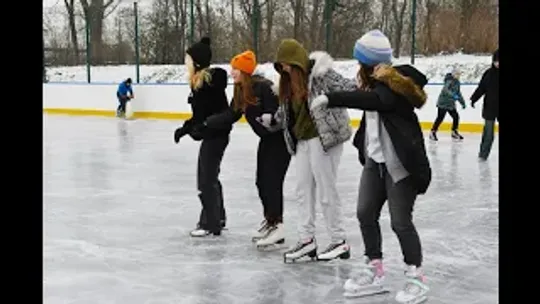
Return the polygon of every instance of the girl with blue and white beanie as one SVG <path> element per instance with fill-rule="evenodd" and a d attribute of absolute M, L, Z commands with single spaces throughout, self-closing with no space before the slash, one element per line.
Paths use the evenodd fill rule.
<path fill-rule="evenodd" d="M 359 109 L 365 111 L 353 143 L 359 152 L 359 159 L 363 167 L 357 204 L 357 215 L 365 247 L 365 261 L 359 273 L 347 280 L 344 286 L 346 296 L 363 296 L 385 292 L 382 247 L 382 237 L 379 224 L 380 212 L 386 200 L 388 202 L 392 228 L 398 238 L 406 266 L 406 284 L 396 295 L 396 300 L 401 303 L 419 303 L 425 300 L 428 291 L 421 268 L 422 260 L 422 251 L 420 239 L 412 220 L 413 207 L 418 195 L 426 192 L 431 180 L 431 170 L 425 148 L 423 135 L 415 109 L 423 106 L 428 98 L 423 88 L 427 82 L 426 76 L 410 65 L 391 66 L 392 49 L 388 39 L 380 30 L 374 30 L 367 33 L 356 42 L 353 53 L 360 66 L 357 78 L 359 82 L 360 89 L 353 92 L 334 92 L 319 96 L 311 105 L 312 111 L 318 107 Z"/>

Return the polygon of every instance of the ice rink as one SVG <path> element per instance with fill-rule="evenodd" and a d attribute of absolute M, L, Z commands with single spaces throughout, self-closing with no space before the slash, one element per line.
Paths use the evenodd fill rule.
<path fill-rule="evenodd" d="M 247 124 L 238 124 L 233 131 L 222 166 L 221 180 L 223 184 L 229 230 L 219 239 L 193 239 L 188 235 L 198 219 L 200 208 L 195 182 L 196 162 L 199 143 L 186 136 L 177 146 L 173 141 L 173 131 L 182 122 L 144 120 L 126 121 L 110 118 L 51 116 L 44 115 L 44 302 L 48 304 L 159 304 L 275 304 L 394 303 L 393 294 L 363 299 L 346 300 L 342 295 L 342 285 L 363 255 L 363 245 L 356 217 L 357 189 L 362 168 L 351 142 L 345 144 L 338 181 L 352 255 L 351 260 L 284 265 L 281 252 L 258 252 L 251 242 L 251 235 L 262 219 L 262 210 L 255 187 L 255 172 L 257 139 Z M 433 179 L 428 193 L 417 200 L 415 220 L 424 247 L 424 268 L 431 291 L 428 304 L 496 304 L 498 300 L 498 138 L 488 162 L 477 161 L 480 134 L 466 134 L 463 143 L 452 143 L 449 133 L 440 133 L 438 143 L 426 143 L 433 170 Z M 381 220 L 388 283 L 395 290 L 403 284 L 402 258 L 397 239 L 390 227 L 387 206 Z M 291 246 L 296 242 L 295 165 L 293 160 L 286 179 L 285 208 L 286 243 Z M 319 211 L 317 222 L 317 239 L 320 247 L 327 246 L 328 237 Z"/>

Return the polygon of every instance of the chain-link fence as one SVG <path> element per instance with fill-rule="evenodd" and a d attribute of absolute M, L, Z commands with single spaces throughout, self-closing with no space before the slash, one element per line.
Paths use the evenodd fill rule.
<path fill-rule="evenodd" d="M 150 65 L 178 65 L 184 62 L 185 49 L 203 36 L 211 37 L 214 63 L 227 63 L 234 54 L 249 49 L 254 50 L 260 62 L 272 61 L 279 42 L 284 38 L 295 38 L 300 41 L 310 50 L 326 50 L 336 58 L 350 58 L 354 41 L 369 29 L 378 28 L 385 32 L 392 42 L 395 57 L 410 55 L 413 62 L 415 53 L 427 54 L 461 51 L 473 53 L 489 53 L 498 45 L 498 1 L 488 0 L 467 1 L 475 6 L 465 7 L 464 1 L 376 0 L 145 0 L 66 0 L 44 9 L 44 62 L 46 66 L 79 67 L 85 67 L 86 81 L 93 82 L 93 72 L 103 66 L 131 66 L 133 71 L 127 76 L 133 77 L 135 82 L 144 82 L 140 75 L 140 69 Z M 127 75 L 118 75 L 119 79 Z"/>

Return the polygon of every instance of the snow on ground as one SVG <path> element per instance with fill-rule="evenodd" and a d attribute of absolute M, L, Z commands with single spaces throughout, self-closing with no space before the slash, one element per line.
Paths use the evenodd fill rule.
<path fill-rule="evenodd" d="M 480 79 L 483 72 L 491 65 L 491 55 L 485 55 L 481 56 L 475 55 L 453 54 L 428 57 L 424 57 L 416 58 L 415 66 L 427 76 L 430 83 L 441 83 L 446 72 L 455 67 L 459 68 L 462 72 L 461 79 L 463 83 L 477 83 Z M 184 65 L 140 65 L 140 81 L 143 83 L 186 83 L 186 69 Z M 136 71 L 135 65 L 122 65 L 118 66 L 97 66 L 91 68 L 91 82 L 106 83 L 116 83 L 128 77 L 135 79 Z M 47 75 L 50 82 L 86 82 L 86 66 L 74 66 L 72 67 L 51 67 L 47 68 Z M 334 64 L 336 70 L 345 76 L 351 78 L 355 76 L 358 68 L 357 63 L 353 60 L 337 60 Z M 258 72 L 271 79 L 275 79 L 277 75 L 273 67 L 272 63 L 263 63 L 258 66 Z M 396 64 L 406 64 L 410 63 L 410 57 L 401 57 L 393 62 Z M 213 66 L 221 67 L 228 71 L 230 70 L 229 64 L 217 64 Z"/>

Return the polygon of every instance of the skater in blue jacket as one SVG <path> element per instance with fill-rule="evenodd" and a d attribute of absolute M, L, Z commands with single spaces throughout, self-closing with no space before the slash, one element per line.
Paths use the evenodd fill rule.
<path fill-rule="evenodd" d="M 126 104 L 129 100 L 134 98 L 134 96 L 132 86 L 132 82 L 131 78 L 127 78 L 127 79 L 119 84 L 116 95 L 118 99 L 119 105 L 117 109 L 117 117 L 123 117 L 125 114 L 126 108 Z"/>
<path fill-rule="evenodd" d="M 463 140 L 463 136 L 458 132 L 459 124 L 459 115 L 456 109 L 456 101 L 460 103 L 463 109 L 467 108 L 465 102 L 460 90 L 460 83 L 459 79 L 460 75 L 460 70 L 454 69 L 445 75 L 443 88 L 438 98 L 437 105 L 438 110 L 437 115 L 432 127 L 429 137 L 432 141 L 439 141 L 436 134 L 440 125 L 443 121 L 447 112 L 453 119 L 452 126 L 452 132 L 451 137 L 456 140 Z"/>

